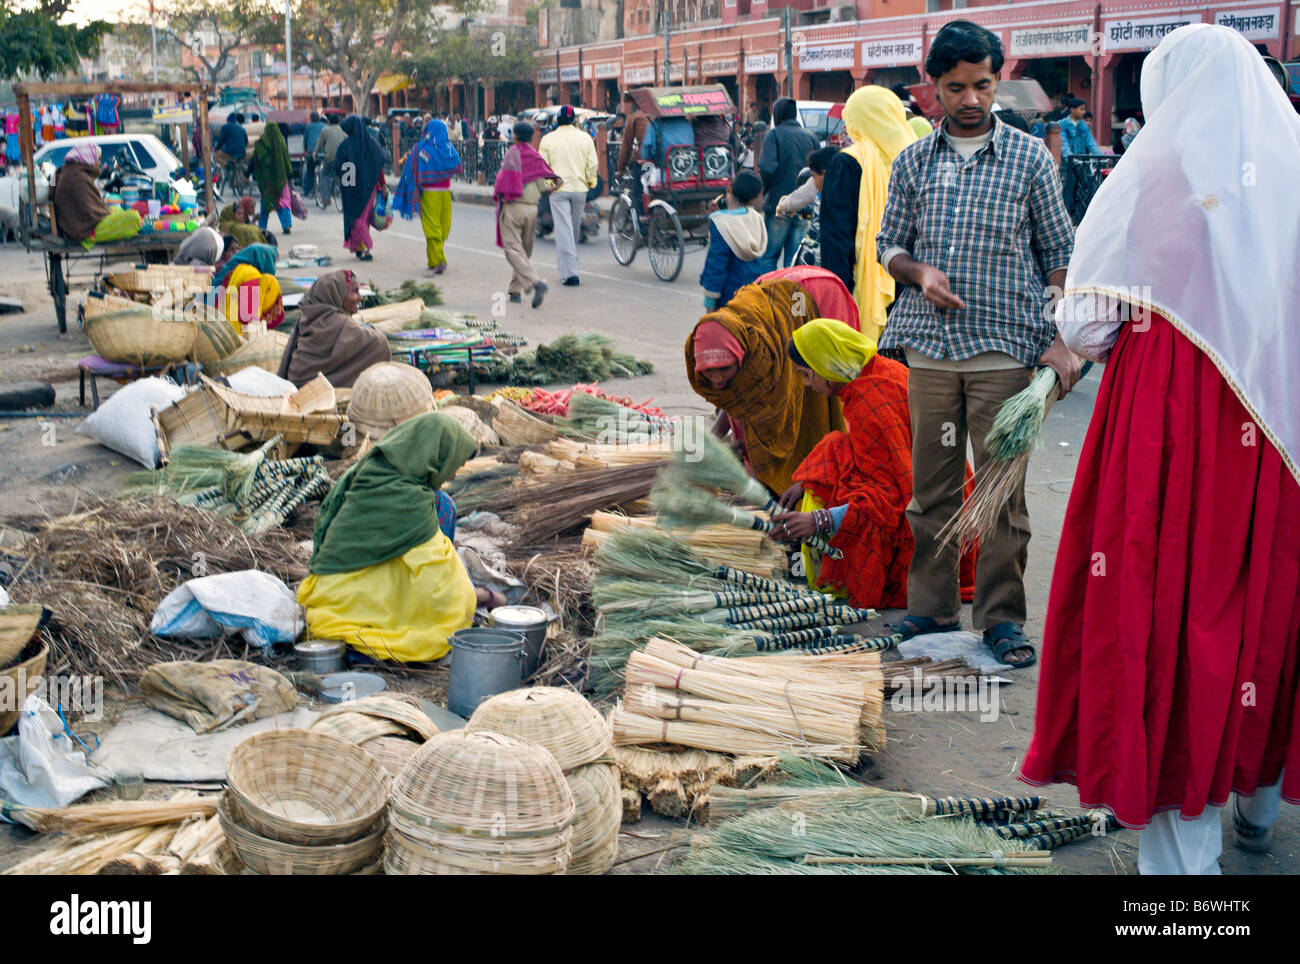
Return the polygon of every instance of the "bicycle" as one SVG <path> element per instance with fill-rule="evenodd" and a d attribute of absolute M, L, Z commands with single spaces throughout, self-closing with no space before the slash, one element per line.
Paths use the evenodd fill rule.
<path fill-rule="evenodd" d="M 225 191 L 227 187 L 231 188 L 234 197 L 256 196 L 258 192 L 255 181 L 249 178 L 243 169 L 245 160 L 229 160 L 224 166 L 217 168 L 217 174 L 214 184 L 214 192 L 217 198 L 224 200 Z"/>
<path fill-rule="evenodd" d="M 328 209 L 332 198 L 336 211 L 342 212 L 343 205 L 339 180 L 332 168 L 332 164 L 322 159 L 318 159 L 318 169 L 316 173 L 316 186 L 315 197 L 318 208 L 322 210 Z"/>

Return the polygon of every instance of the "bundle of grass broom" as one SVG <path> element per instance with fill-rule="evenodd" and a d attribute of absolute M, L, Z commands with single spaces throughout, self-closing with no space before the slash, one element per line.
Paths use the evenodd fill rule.
<path fill-rule="evenodd" d="M 1025 479 L 1030 454 L 1041 440 L 1043 425 L 1047 415 L 1061 395 L 1059 378 L 1051 367 L 1038 368 L 1028 387 L 1003 403 L 985 440 L 985 449 L 990 459 L 975 476 L 975 488 L 956 514 L 940 529 L 939 538 L 943 545 L 958 543 L 964 548 L 993 534 L 999 514 Z M 1086 362 L 1081 371 L 1080 378 L 1091 368 L 1092 362 Z"/>
<path fill-rule="evenodd" d="M 592 513 L 590 524 L 582 536 L 583 546 L 595 551 L 614 534 L 629 531 L 639 536 L 664 536 L 680 542 L 713 565 L 726 567 L 768 580 L 780 581 L 788 572 L 788 564 L 784 550 L 759 532 L 720 525 L 670 533 L 661 527 L 652 515 L 633 515 L 604 511 Z"/>
<path fill-rule="evenodd" d="M 747 473 L 733 451 L 710 433 L 704 431 L 692 440 L 698 443 L 690 448 L 679 446 L 674 464 L 662 473 L 657 503 L 652 491 L 652 503 L 660 517 L 670 527 L 692 528 L 710 524 L 724 524 L 771 533 L 775 528 L 774 523 L 714 499 L 705 489 L 719 489 L 770 515 L 780 511 L 778 502 L 763 485 Z M 815 535 L 804 540 L 806 544 L 835 559 L 842 558 L 842 552 L 830 546 L 824 538 Z"/>
<path fill-rule="evenodd" d="M 883 746 L 883 677 L 878 666 L 861 672 L 820 665 L 812 657 L 800 664 L 785 659 L 767 663 L 765 656 L 741 660 L 711 659 L 671 640 L 653 639 L 627 659 L 624 699 L 611 716 L 616 745 L 650 745 L 662 743 L 742 755 L 773 755 L 791 750 L 811 757 L 853 764 L 863 753 Z"/>

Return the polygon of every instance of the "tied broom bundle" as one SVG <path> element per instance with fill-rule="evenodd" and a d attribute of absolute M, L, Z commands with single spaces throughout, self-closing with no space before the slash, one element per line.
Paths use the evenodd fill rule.
<path fill-rule="evenodd" d="M 556 420 L 556 424 L 572 438 L 597 440 L 608 443 L 612 441 L 653 441 L 671 436 L 675 429 L 675 420 L 665 417 L 651 416 L 603 398 L 576 390 L 571 397 L 567 416 Z"/>
<path fill-rule="evenodd" d="M 172 451 L 167 465 L 161 469 L 131 473 L 126 477 L 123 494 L 135 497 L 157 495 L 178 496 L 216 488 L 227 501 L 238 503 L 246 501 L 253 486 L 258 468 L 266 461 L 269 451 L 283 439 L 278 433 L 252 452 L 241 453 L 205 446 L 190 444 L 178 444 Z"/>
<path fill-rule="evenodd" d="M 622 505 L 645 497 L 652 485 L 659 463 L 649 462 L 586 472 L 569 473 L 541 482 L 517 487 L 514 492 L 515 504 L 521 508 L 507 520 L 518 526 L 516 546 L 532 546 L 541 544 L 585 522 L 598 510 L 612 506 Z"/>
<path fill-rule="evenodd" d="M 595 550 L 594 558 L 601 574 L 689 586 L 693 586 L 696 582 L 712 580 L 755 591 L 795 595 L 807 594 L 811 591 L 795 584 L 757 576 L 739 569 L 711 564 L 687 544 L 662 531 L 627 529 L 611 533 Z"/>
<path fill-rule="evenodd" d="M 693 486 L 724 491 L 771 515 L 781 511 L 779 503 L 762 484 L 750 476 L 732 450 L 709 432 L 698 433 L 699 448 L 689 452 L 685 446 L 680 447 L 675 462 L 664 474 L 672 481 L 687 487 Z M 823 537 L 815 535 L 805 540 L 806 544 L 835 559 L 842 558 L 842 551 L 832 548 Z"/>
<path fill-rule="evenodd" d="M 605 613 L 623 610 L 634 610 L 647 615 L 658 615 L 678 612 L 700 614 L 718 610 L 730 610 L 741 615 L 753 608 L 754 618 L 808 611 L 838 612 L 840 608 L 810 595 L 798 596 L 792 593 L 743 592 L 725 589 L 723 584 L 711 581 L 692 590 L 676 590 L 663 584 L 634 582 L 628 579 L 615 580 L 599 580 L 593 590 L 593 599 L 598 609 Z"/>
<path fill-rule="evenodd" d="M 1026 477 L 1030 454 L 1040 441 L 1046 416 L 1061 396 L 1059 377 L 1049 366 L 1037 370 L 1027 387 L 1005 401 L 1000 407 L 985 441 L 985 449 L 990 459 L 976 476 L 974 490 L 955 515 L 940 530 L 939 537 L 942 545 L 958 543 L 964 548 L 993 534 L 999 514 Z M 1086 362 L 1081 371 L 1080 378 L 1091 368 L 1092 362 Z"/>

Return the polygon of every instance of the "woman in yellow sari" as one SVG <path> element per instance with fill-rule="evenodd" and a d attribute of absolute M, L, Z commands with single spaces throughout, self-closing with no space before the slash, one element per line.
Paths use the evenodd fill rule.
<path fill-rule="evenodd" d="M 886 321 L 886 310 L 894 299 L 894 279 L 878 265 L 875 243 L 888 194 L 888 179 L 893 160 L 901 150 L 918 139 L 916 131 L 908 124 L 902 102 L 891 90 L 874 85 L 860 88 L 847 99 L 842 118 L 853 144 L 835 156 L 828 167 L 823 185 L 820 222 L 822 266 L 834 272 L 852 292 L 859 309 L 860 331 L 876 341 Z"/>
<path fill-rule="evenodd" d="M 257 244 L 240 250 L 214 277 L 211 289 L 211 301 L 223 311 L 238 335 L 242 334 L 244 324 L 256 321 L 264 321 L 268 328 L 276 328 L 286 319 L 280 286 L 274 273 L 276 265 L 276 249 L 268 245 Z"/>
<path fill-rule="evenodd" d="M 436 660 L 449 652 L 450 634 L 471 625 L 476 606 L 504 604 L 500 594 L 474 586 L 438 516 L 450 499 L 438 490 L 475 452 L 476 440 L 451 417 L 429 412 L 390 429 L 331 489 L 322 505 L 316 523 L 310 573 L 298 589 L 298 601 L 305 607 L 308 626 L 316 638 L 340 640 L 374 658 L 411 662 Z"/>

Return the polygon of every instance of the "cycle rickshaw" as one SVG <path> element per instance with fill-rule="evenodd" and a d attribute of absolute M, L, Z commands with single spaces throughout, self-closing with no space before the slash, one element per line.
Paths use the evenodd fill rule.
<path fill-rule="evenodd" d="M 646 171 L 641 177 L 628 171 L 619 180 L 609 218 L 609 241 L 615 259 L 624 267 L 632 262 L 639 247 L 646 247 L 656 277 L 672 283 L 681 272 L 687 242 L 707 247 L 709 203 L 727 189 L 734 175 L 734 161 L 729 139 L 721 134 L 736 109 L 722 84 L 665 88 L 645 88 L 631 91 L 637 107 L 654 123 L 667 118 L 686 118 L 692 122 L 696 134 L 692 142 L 665 144 L 663 168 L 650 161 L 637 161 L 637 169 Z"/>

